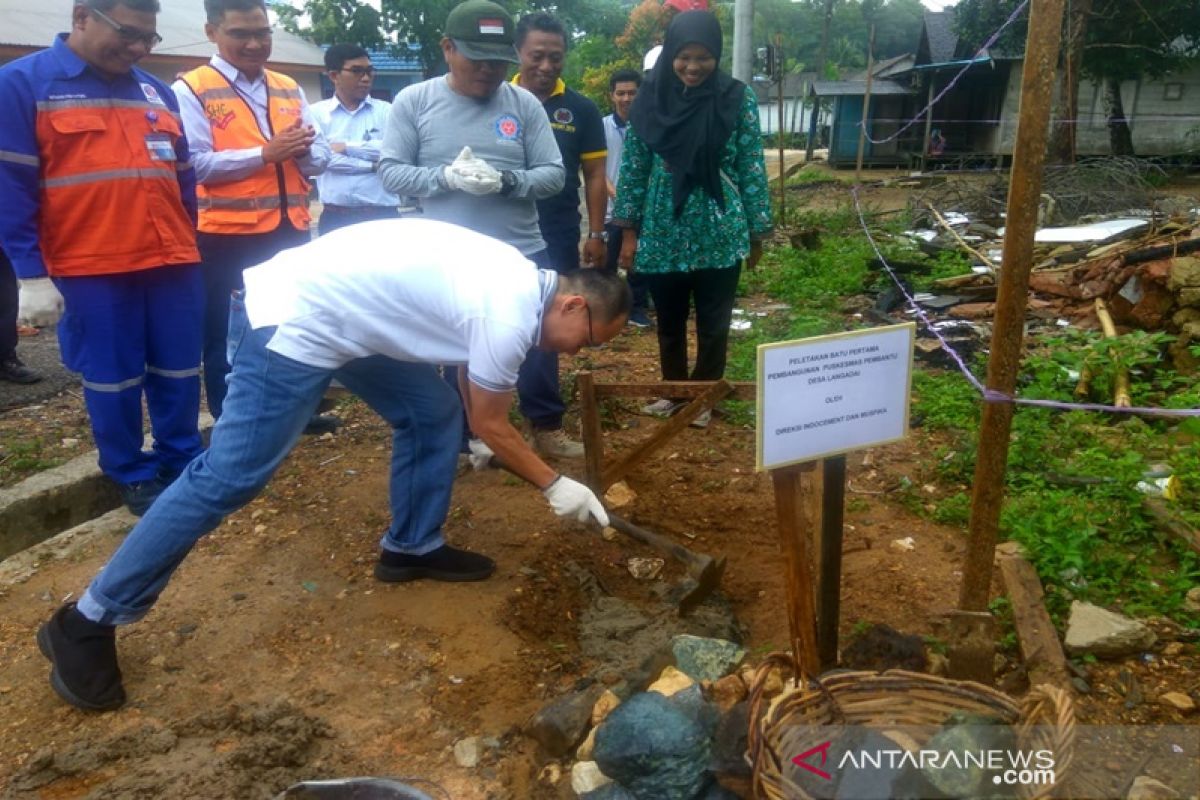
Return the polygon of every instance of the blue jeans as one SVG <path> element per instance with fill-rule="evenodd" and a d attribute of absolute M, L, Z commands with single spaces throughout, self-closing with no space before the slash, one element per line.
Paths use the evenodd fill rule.
<path fill-rule="evenodd" d="M 443 545 L 442 525 L 448 512 L 461 432 L 461 405 L 432 365 L 401 362 L 378 356 L 355 360 L 336 370 L 308 366 L 266 349 L 275 328 L 250 329 L 241 300 L 235 297 L 230 308 L 229 355 L 232 366 L 224 412 L 213 430 L 211 444 L 153 504 L 80 599 L 79 609 L 87 618 L 110 625 L 134 622 L 148 613 L 176 569 L 197 541 L 229 515 L 256 497 L 297 441 L 334 376 L 392 425 L 393 441 L 390 487 L 392 522 L 380 545 L 398 553 L 424 554 Z"/>
<path fill-rule="evenodd" d="M 518 404 L 521 414 L 529 420 L 532 427 L 537 430 L 556 430 L 561 428 L 565 407 L 560 391 L 558 353 L 539 349 L 535 344 L 528 352 L 519 370 L 517 384 Z M 543 250 L 526 257 L 540 269 L 558 269 L 552 263 L 549 251 Z"/>

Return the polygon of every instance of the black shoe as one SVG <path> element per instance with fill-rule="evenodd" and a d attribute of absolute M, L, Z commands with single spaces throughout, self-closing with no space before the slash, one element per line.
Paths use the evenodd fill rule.
<path fill-rule="evenodd" d="M 92 622 L 77 611 L 74 603 L 69 603 L 59 608 L 48 621 L 39 627 L 36 638 L 40 650 L 51 663 L 50 684 L 57 694 L 70 704 L 84 710 L 104 711 L 119 708 L 126 700 L 115 644 L 115 627 Z"/>
<path fill-rule="evenodd" d="M 130 512 L 136 516 L 143 516 L 167 485 L 158 478 L 154 478 L 138 482 L 120 485 L 119 488 L 123 502 Z"/>
<path fill-rule="evenodd" d="M 424 555 L 406 555 L 383 550 L 375 570 L 375 578 L 385 582 L 404 582 L 425 578 L 449 582 L 464 582 L 484 580 L 495 571 L 495 561 L 483 555 L 445 545 Z"/>
<path fill-rule="evenodd" d="M 342 423 L 340 418 L 332 415 L 320 414 L 316 414 L 309 421 L 303 431 L 303 435 L 322 435 L 326 433 L 335 433 Z"/>
<path fill-rule="evenodd" d="M 0 380 L 21 384 L 32 384 L 43 380 L 43 375 L 28 367 L 15 354 L 7 359 L 0 360 Z"/>

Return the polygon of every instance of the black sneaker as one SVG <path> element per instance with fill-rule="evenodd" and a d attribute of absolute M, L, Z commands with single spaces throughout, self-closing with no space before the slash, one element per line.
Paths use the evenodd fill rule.
<path fill-rule="evenodd" d="M 44 379 L 42 375 L 24 364 L 15 354 L 11 357 L 0 361 L 0 380 L 21 384 L 31 384 L 39 382 Z"/>
<path fill-rule="evenodd" d="M 122 501 L 131 513 L 140 518 L 148 509 L 167 486 L 158 477 L 138 482 L 119 485 Z"/>
<path fill-rule="evenodd" d="M 643 329 L 653 327 L 654 323 L 648 316 L 646 311 L 642 309 L 633 309 L 628 317 L 628 324 L 634 327 Z"/>
<path fill-rule="evenodd" d="M 326 433 L 335 433 L 342 424 L 342 420 L 337 416 L 326 414 L 315 414 L 309 421 L 303 431 L 303 435 L 322 435 Z"/>
<path fill-rule="evenodd" d="M 424 555 L 406 555 L 383 550 L 375 570 L 375 578 L 385 582 L 404 582 L 426 578 L 446 582 L 460 582 L 479 581 L 487 578 L 495 571 L 495 562 L 486 556 L 445 545 Z"/>
<path fill-rule="evenodd" d="M 119 708 L 126 700 L 115 644 L 115 627 L 92 622 L 77 611 L 74 603 L 68 603 L 59 608 L 48 621 L 39 627 L 36 638 L 40 650 L 51 663 L 50 684 L 57 694 L 70 704 L 84 710 L 104 711 Z"/>

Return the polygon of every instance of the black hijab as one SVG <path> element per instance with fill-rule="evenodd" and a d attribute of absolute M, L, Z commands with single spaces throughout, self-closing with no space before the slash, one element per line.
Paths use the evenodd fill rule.
<path fill-rule="evenodd" d="M 745 85 L 716 68 L 700 86 L 688 88 L 674 72 L 673 61 L 677 53 L 688 44 L 698 44 L 709 50 L 719 63 L 722 51 L 722 36 L 717 18 L 709 11 L 686 11 L 675 16 L 668 28 L 660 57 L 635 99 L 630 114 L 630 119 L 637 133 L 666 163 L 671 173 L 675 216 L 679 216 L 692 190 L 698 186 L 710 195 L 724 211 L 724 198 L 719 167 L 721 151 L 733 131 L 744 97 Z"/>

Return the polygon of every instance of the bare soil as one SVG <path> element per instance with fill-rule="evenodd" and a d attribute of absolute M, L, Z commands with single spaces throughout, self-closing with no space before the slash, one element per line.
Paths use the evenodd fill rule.
<path fill-rule="evenodd" d="M 609 543 L 593 533 L 558 522 L 536 491 L 498 472 L 461 474 L 445 532 L 452 543 L 488 553 L 500 564 L 495 577 L 482 583 L 382 585 L 370 575 L 386 520 L 389 431 L 364 406 L 348 401 L 338 410 L 347 423 L 337 436 L 303 440 L 262 495 L 197 546 L 146 621 L 122 629 L 118 640 L 130 703 L 117 712 L 97 716 L 63 705 L 47 684 L 48 665 L 34 643 L 35 628 L 65 599 L 78 595 L 120 541 L 116 536 L 100 538 L 65 560 L 45 564 L 26 582 L 0 590 L 0 798 L 269 798 L 296 780 L 367 774 L 417 778 L 430 794 L 461 799 L 571 797 L 566 779 L 553 786 L 537 777 L 547 761 L 519 731 L 532 712 L 576 685 L 594 666 L 579 652 L 577 623 L 584 599 L 568 577 L 571 563 L 591 572 L 612 595 L 640 605 L 655 602 L 654 582 L 635 581 L 625 568 L 628 557 L 658 554 L 621 538 Z M 623 511 L 637 523 L 730 562 L 722 589 L 747 632 L 751 661 L 785 646 L 787 635 L 782 568 L 769 479 L 754 471 L 753 432 L 718 417 L 707 430 L 688 429 L 628 477 L 637 499 Z M 956 604 L 965 534 L 921 517 L 922 505 L 961 488 L 934 482 L 936 439 L 917 428 L 906 442 L 850 456 L 841 631 L 844 645 L 859 622 L 884 622 L 907 633 L 937 636 L 939 616 Z M 1091 677 L 1093 692 L 1077 701 L 1081 722 L 1177 723 L 1189 721 L 1155 701 L 1159 690 L 1195 691 L 1200 659 L 1193 644 L 1170 654 L 1096 667 Z M 654 333 L 632 331 L 563 369 L 591 367 L 601 381 L 658 379 Z M 81 439 L 79 399 L 65 394 L 38 408 L 0 414 L 0 435 L 43 423 Z M 606 405 L 605 446 L 610 456 L 628 448 L 657 425 L 631 402 Z M 458 767 L 451 747 L 467 735 L 494 738 L 479 767 Z M 1120 668 L 1137 675 L 1145 699 L 1131 705 L 1115 685 Z M 911 535 L 915 550 L 897 553 L 888 543 Z M 680 566 L 669 562 L 658 583 L 679 579 Z M 906 478 L 918 493 L 899 491 Z"/>

